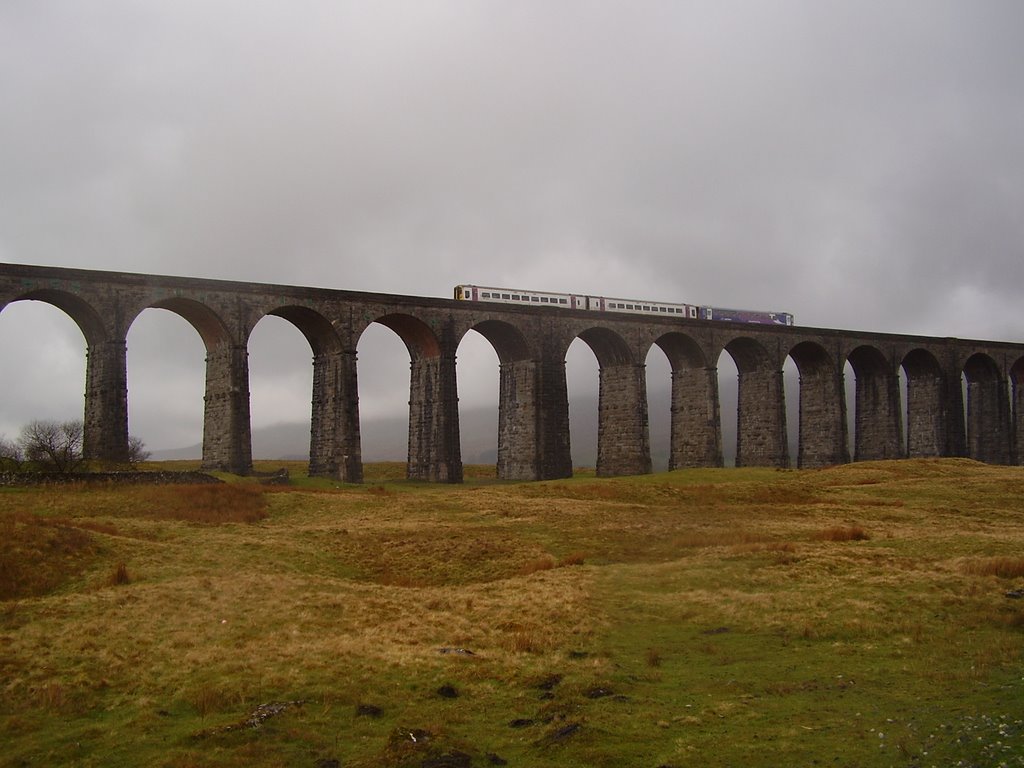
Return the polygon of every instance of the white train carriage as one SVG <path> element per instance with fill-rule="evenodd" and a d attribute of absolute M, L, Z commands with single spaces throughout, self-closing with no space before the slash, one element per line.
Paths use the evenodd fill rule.
<path fill-rule="evenodd" d="M 570 309 L 678 316 L 697 319 L 699 315 L 699 308 L 693 305 L 571 294 L 567 294 L 470 285 L 455 286 L 455 300 L 479 301 L 536 306 L 552 305 Z"/>
<path fill-rule="evenodd" d="M 568 294 L 482 286 L 466 284 L 456 286 L 454 290 L 455 300 L 463 300 L 537 306 L 555 306 L 570 309 L 679 317 L 730 322 L 785 325 L 793 325 L 793 317 L 790 313 L 716 308 L 705 306 L 572 294 Z"/>

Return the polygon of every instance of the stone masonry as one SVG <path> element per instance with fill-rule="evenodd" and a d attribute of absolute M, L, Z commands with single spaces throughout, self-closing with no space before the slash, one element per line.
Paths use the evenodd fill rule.
<path fill-rule="evenodd" d="M 178 313 L 195 328 L 207 349 L 202 466 L 244 474 L 252 470 L 247 341 L 258 320 L 270 314 L 295 324 L 308 341 L 313 359 L 309 473 L 354 482 L 362 481 L 356 351 L 361 334 L 372 322 L 387 326 L 404 341 L 410 356 L 408 478 L 451 483 L 462 481 L 456 370 L 458 342 L 472 329 L 492 343 L 500 362 L 497 471 L 500 478 L 522 480 L 559 478 L 572 475 L 565 362 L 568 346 L 578 337 L 592 348 L 600 366 L 598 475 L 609 476 L 651 472 L 645 360 L 653 344 L 662 348 L 672 367 L 670 469 L 721 465 L 723 453 L 716 364 L 723 351 L 731 355 L 739 371 L 737 465 L 789 467 L 783 365 L 791 357 L 800 373 L 797 467 L 817 467 L 849 461 L 844 371 L 848 362 L 854 373 L 854 460 L 965 455 L 989 463 L 1024 464 L 1024 344 L 707 321 L 356 292 L 175 277 L 0 264 L 0 309 L 14 301 L 35 300 L 51 303 L 75 319 L 87 343 L 84 422 L 87 457 L 117 463 L 128 456 L 126 336 L 134 320 L 145 308 L 158 307 Z M 906 379 L 906 404 L 901 403 L 900 372 Z"/>

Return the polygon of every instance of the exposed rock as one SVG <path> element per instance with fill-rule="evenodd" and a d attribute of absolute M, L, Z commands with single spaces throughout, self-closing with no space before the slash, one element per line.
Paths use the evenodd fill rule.
<path fill-rule="evenodd" d="M 582 728 L 582 724 L 576 722 L 572 722 L 555 731 L 549 738 L 550 741 L 554 742 L 563 740 L 575 734 Z"/>
<path fill-rule="evenodd" d="M 546 691 L 550 691 L 562 681 L 563 677 L 561 674 L 551 674 L 542 680 L 536 687 L 541 690 Z"/>
<path fill-rule="evenodd" d="M 702 631 L 702 635 L 717 635 L 726 633 L 730 632 L 730 628 L 725 626 L 719 627 Z"/>
<path fill-rule="evenodd" d="M 472 656 L 476 654 L 471 650 L 463 648 L 456 648 L 444 647 L 437 650 L 441 654 L 450 654 Z"/>

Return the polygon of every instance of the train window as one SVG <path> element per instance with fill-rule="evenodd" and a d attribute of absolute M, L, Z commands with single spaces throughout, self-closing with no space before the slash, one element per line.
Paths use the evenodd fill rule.
<path fill-rule="evenodd" d="M 482 292 L 481 295 L 482 298 L 490 298 L 491 294 L 488 292 Z"/>
<path fill-rule="evenodd" d="M 515 294 L 514 293 L 511 297 L 512 300 L 516 300 L 516 301 L 520 300 L 520 296 Z"/>
<path fill-rule="evenodd" d="M 563 298 L 559 298 L 558 300 L 559 304 L 564 304 L 562 305 L 568 304 L 568 303 L 567 299 Z"/>
<path fill-rule="evenodd" d="M 626 307 L 626 309 L 632 310 L 634 308 L 633 305 L 629 304 L 627 304 Z"/>
<path fill-rule="evenodd" d="M 540 301 L 540 297 L 536 296 L 531 296 L 530 299 L 533 302 L 538 302 Z"/>
<path fill-rule="evenodd" d="M 660 306 L 659 311 L 663 313 L 667 312 L 667 308 L 663 307 L 661 307 Z"/>
<path fill-rule="evenodd" d="M 549 301 L 548 297 L 544 296 L 542 297 L 541 298 L 541 302 L 544 303 L 549 303 Z"/>
<path fill-rule="evenodd" d="M 510 295 L 508 294 L 501 294 L 501 298 L 505 300 L 510 300 Z"/>

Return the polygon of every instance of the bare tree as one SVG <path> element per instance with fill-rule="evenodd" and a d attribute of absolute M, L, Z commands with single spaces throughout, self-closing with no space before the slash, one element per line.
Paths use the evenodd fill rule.
<path fill-rule="evenodd" d="M 140 463 L 148 460 L 151 455 L 150 451 L 145 450 L 145 445 L 141 438 L 134 436 L 129 436 L 128 445 L 128 463 L 133 467 Z"/>
<path fill-rule="evenodd" d="M 83 421 L 73 421 L 61 422 L 42 420 L 34 420 L 24 427 L 18 440 L 26 460 L 42 468 L 68 474 L 77 470 L 84 462 L 82 451 L 84 430 Z"/>
<path fill-rule="evenodd" d="M 21 469 L 25 459 L 23 450 L 17 441 L 10 440 L 4 435 L 0 435 L 0 471 L 17 471 Z"/>

